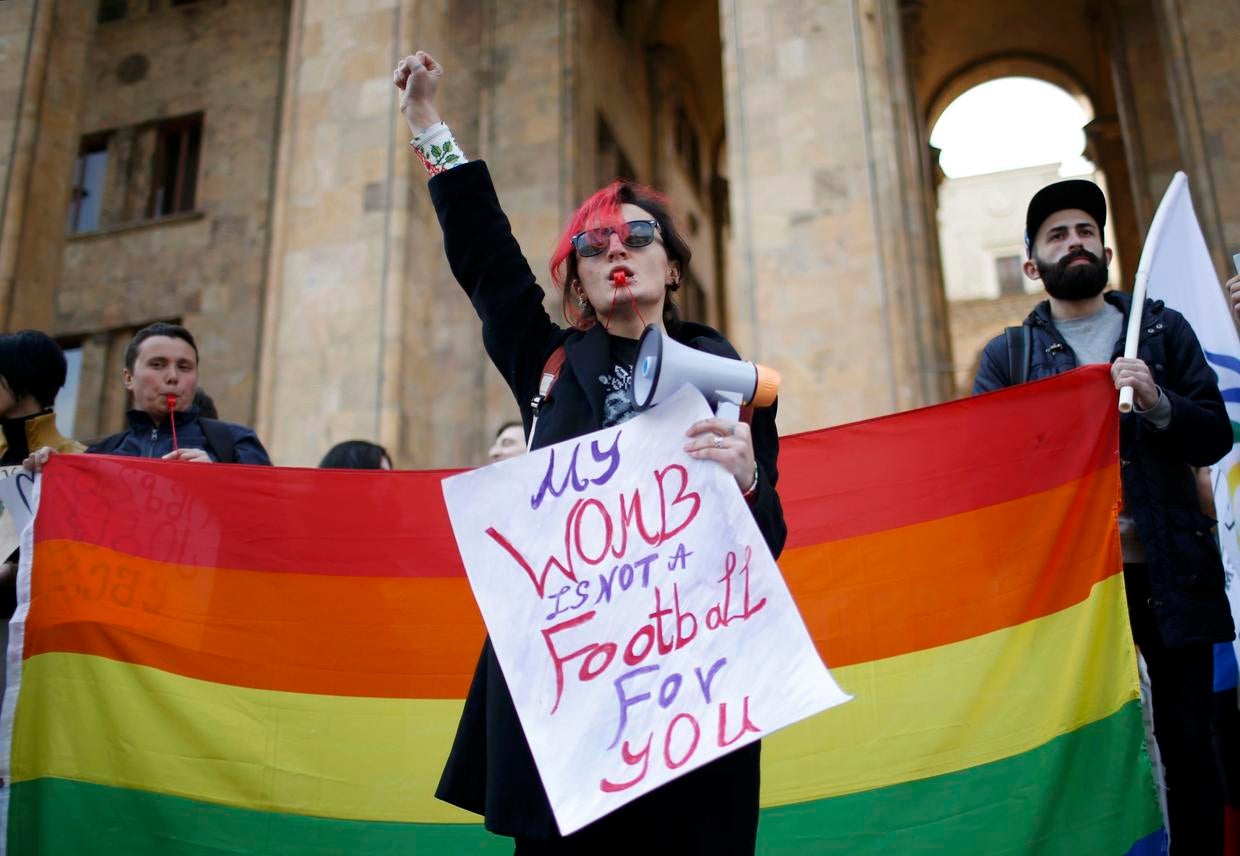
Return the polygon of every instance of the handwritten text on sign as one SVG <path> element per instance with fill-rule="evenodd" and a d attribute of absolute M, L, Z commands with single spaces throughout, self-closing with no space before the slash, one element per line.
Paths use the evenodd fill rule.
<path fill-rule="evenodd" d="M 732 476 L 716 463 L 691 459 L 683 450 L 687 426 L 711 414 L 703 397 L 688 388 L 656 409 L 625 424 L 445 480 L 444 493 L 460 552 L 562 834 L 570 833 L 664 783 L 792 723 L 847 700 L 819 659 L 766 545 Z"/>
<path fill-rule="evenodd" d="M 5 561 L 20 544 L 21 531 L 33 520 L 34 488 L 35 476 L 27 472 L 19 465 L 0 467 L 0 561 Z"/>

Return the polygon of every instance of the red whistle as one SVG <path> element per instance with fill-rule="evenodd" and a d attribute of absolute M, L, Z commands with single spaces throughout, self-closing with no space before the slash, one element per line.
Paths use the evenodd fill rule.
<path fill-rule="evenodd" d="M 621 270 L 616 270 L 612 275 L 614 287 L 618 288 L 625 287 L 627 283 L 627 275 L 625 271 Z"/>
<path fill-rule="evenodd" d="M 177 398 L 175 394 L 168 394 L 167 397 L 170 425 L 171 427 L 173 451 L 177 451 L 179 447 L 177 439 L 174 414 L 176 405 Z"/>

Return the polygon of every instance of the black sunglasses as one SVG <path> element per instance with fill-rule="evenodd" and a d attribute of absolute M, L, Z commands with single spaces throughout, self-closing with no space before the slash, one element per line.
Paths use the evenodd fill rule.
<path fill-rule="evenodd" d="M 572 236 L 570 240 L 579 256 L 590 257 L 600 254 L 609 246 L 611 234 L 618 232 L 624 245 L 631 248 L 639 248 L 647 246 L 653 242 L 659 227 L 656 220 L 630 220 L 620 229 L 609 227 L 601 227 L 580 232 Z"/>

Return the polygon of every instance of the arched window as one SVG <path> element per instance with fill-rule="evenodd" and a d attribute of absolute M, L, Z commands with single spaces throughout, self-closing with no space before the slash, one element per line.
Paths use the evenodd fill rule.
<path fill-rule="evenodd" d="M 929 139 L 939 152 L 938 162 L 944 177 L 938 188 L 938 228 L 945 290 L 947 295 L 958 392 L 968 393 L 978 351 L 1006 326 L 1017 325 L 1043 295 L 1040 283 L 1025 276 L 1024 218 L 1029 200 L 1039 188 L 1066 177 L 1087 177 L 1106 187 L 1103 177 L 1086 157 L 1085 127 L 1094 115 L 1088 100 L 1053 83 L 1028 77 L 1002 77 L 974 85 L 955 96 L 938 114 Z"/>

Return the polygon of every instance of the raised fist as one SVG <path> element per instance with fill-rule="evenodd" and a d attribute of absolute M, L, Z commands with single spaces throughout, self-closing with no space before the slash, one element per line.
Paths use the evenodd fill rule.
<path fill-rule="evenodd" d="M 398 62 L 393 74 L 393 83 L 400 91 L 400 110 L 407 122 L 411 131 L 415 136 L 441 120 L 433 103 L 444 69 L 432 56 L 420 50 Z"/>

